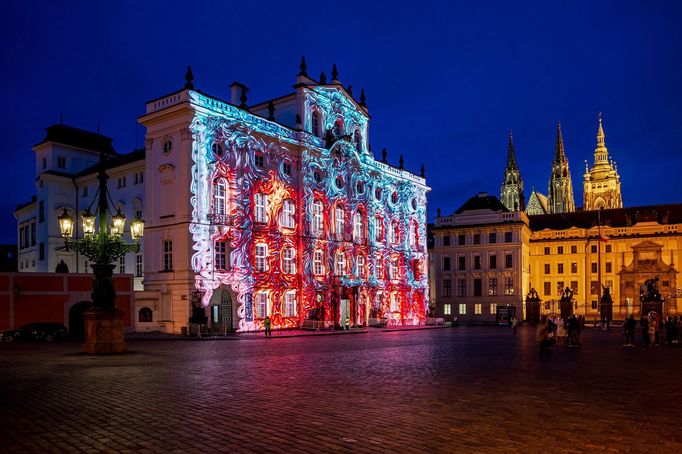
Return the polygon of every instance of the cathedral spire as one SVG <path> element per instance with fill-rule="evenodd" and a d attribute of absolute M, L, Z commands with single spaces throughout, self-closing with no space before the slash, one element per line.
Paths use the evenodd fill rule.
<path fill-rule="evenodd" d="M 557 122 L 557 132 L 555 148 L 555 155 L 554 162 L 562 162 L 567 160 L 566 158 L 561 127 L 560 122 Z"/>
<path fill-rule="evenodd" d="M 516 159 L 515 155 L 515 151 L 513 141 L 513 137 L 511 129 L 509 135 L 508 151 L 507 164 L 507 168 L 513 168 L 517 167 Z"/>
<path fill-rule="evenodd" d="M 594 162 L 595 166 L 599 164 L 609 164 L 609 160 L 608 151 L 605 144 L 605 136 L 602 123 L 602 116 L 601 111 L 598 118 L 599 122 L 597 137 L 597 144 L 594 153 Z"/>

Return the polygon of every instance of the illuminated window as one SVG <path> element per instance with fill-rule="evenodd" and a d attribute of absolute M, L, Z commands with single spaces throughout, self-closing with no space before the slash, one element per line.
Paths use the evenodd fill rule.
<path fill-rule="evenodd" d="M 335 210 L 335 232 L 338 236 L 344 233 L 345 222 L 344 215 L 344 208 L 342 204 L 337 204 Z"/>
<path fill-rule="evenodd" d="M 266 209 L 268 200 L 267 195 L 261 193 L 257 193 L 254 195 L 255 211 L 255 222 L 264 224 L 268 222 L 267 217 L 267 211 Z"/>
<path fill-rule="evenodd" d="M 505 280 L 505 295 L 509 296 L 510 295 L 514 295 L 514 285 L 513 278 L 511 277 L 506 277 Z"/>
<path fill-rule="evenodd" d="M 376 256 L 374 266 L 375 264 L 375 278 L 380 279 L 382 279 L 384 274 L 383 269 L 383 260 L 381 256 Z"/>
<path fill-rule="evenodd" d="M 295 206 L 293 200 L 289 199 L 283 201 L 281 220 L 281 226 L 285 228 L 294 228 L 295 222 L 294 214 L 295 212 Z"/>
<path fill-rule="evenodd" d="M 355 240 L 359 242 L 364 241 L 364 217 L 362 211 L 357 211 L 354 216 L 353 230 L 354 234 L 353 235 Z"/>
<path fill-rule="evenodd" d="M 226 212 L 226 201 L 227 185 L 226 180 L 222 178 L 217 178 L 214 182 L 213 188 L 214 202 L 213 210 L 215 215 L 224 215 Z"/>
<path fill-rule="evenodd" d="M 392 292 L 390 296 L 390 308 L 391 312 L 397 312 L 399 309 L 399 304 L 398 295 L 396 292 Z"/>
<path fill-rule="evenodd" d="M 311 131 L 313 135 L 317 137 L 321 137 L 320 132 L 321 128 L 320 127 L 320 115 L 318 111 L 317 110 L 313 110 L 311 117 Z"/>
<path fill-rule="evenodd" d="M 318 276 L 323 274 L 324 272 L 323 259 L 323 251 L 319 250 L 315 250 L 313 254 L 313 274 L 318 275 Z"/>
<path fill-rule="evenodd" d="M 290 247 L 285 247 L 283 251 L 282 257 L 283 263 L 283 272 L 286 274 L 294 274 L 296 271 L 295 256 L 295 252 L 294 248 Z"/>
<path fill-rule="evenodd" d="M 489 286 L 488 291 L 488 295 L 491 296 L 497 296 L 497 287 L 498 283 L 497 282 L 497 278 L 489 278 L 488 281 Z"/>
<path fill-rule="evenodd" d="M 477 302 L 474 306 L 474 314 L 477 315 L 482 315 L 482 304 L 478 303 Z"/>
<path fill-rule="evenodd" d="M 400 233 L 398 221 L 394 220 L 391 223 L 390 236 L 390 240 L 391 244 L 395 244 L 399 243 L 400 239 Z"/>
<path fill-rule="evenodd" d="M 380 243 L 383 239 L 383 220 L 381 217 L 377 216 L 374 220 L 375 241 Z"/>
<path fill-rule="evenodd" d="M 173 244 L 172 240 L 163 240 L 162 244 L 163 258 L 163 271 L 171 271 L 173 268 Z"/>
<path fill-rule="evenodd" d="M 358 255 L 356 259 L 356 265 L 355 276 L 363 278 L 365 275 L 365 259 L 363 255 Z"/>
<path fill-rule="evenodd" d="M 323 232 L 323 210 L 324 208 L 322 202 L 318 200 L 313 202 L 313 219 L 312 230 L 314 234 L 320 236 Z"/>
<path fill-rule="evenodd" d="M 269 315 L 268 296 L 267 292 L 261 292 L 256 292 L 256 317 L 263 318 Z"/>
<path fill-rule="evenodd" d="M 462 315 L 466 315 L 466 304 L 459 304 L 459 314 Z"/>
<path fill-rule="evenodd" d="M 215 260 L 214 265 L 216 270 L 227 270 L 227 262 L 228 264 L 227 257 L 228 257 L 227 250 L 228 250 L 227 246 L 227 242 L 223 241 L 216 241 L 215 244 Z"/>
<path fill-rule="evenodd" d="M 451 315 L 451 304 L 444 304 L 444 315 Z"/>
<path fill-rule="evenodd" d="M 496 315 L 497 305 L 496 303 L 490 303 L 490 314 L 492 315 Z"/>
<path fill-rule="evenodd" d="M 346 271 L 346 262 L 345 253 L 341 251 L 340 251 L 336 253 L 335 266 L 335 275 L 340 276 L 341 276 L 345 275 Z"/>
<path fill-rule="evenodd" d="M 295 291 L 289 291 L 284 294 L 284 317 L 292 317 L 296 316 L 296 295 Z"/>
<path fill-rule="evenodd" d="M 267 257 L 268 249 L 266 244 L 260 243 L 255 245 L 256 271 L 263 272 L 267 271 Z"/>
<path fill-rule="evenodd" d="M 399 258 L 395 257 L 391 259 L 390 264 L 389 274 L 391 279 L 398 279 L 398 259 Z"/>

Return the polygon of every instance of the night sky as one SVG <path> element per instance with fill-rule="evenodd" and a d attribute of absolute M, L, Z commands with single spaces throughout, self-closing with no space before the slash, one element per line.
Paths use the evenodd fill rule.
<path fill-rule="evenodd" d="M 527 199 L 533 187 L 546 195 L 558 119 L 561 123 L 572 175 L 576 205 L 581 207 L 584 160 L 593 161 L 598 112 L 603 112 L 607 148 L 621 175 L 624 205 L 629 206 L 682 202 L 679 179 L 682 157 L 682 1 L 576 1 L 432 3 L 424 0 L 417 2 L 253 2 L 88 2 L 82 1 L 6 2 L 0 15 L 0 81 L 4 100 L 0 124 L 5 175 L 0 184 L 0 242 L 16 243 L 15 205 L 28 201 L 35 190 L 35 167 L 32 146 L 43 139 L 45 127 L 58 122 L 61 110 L 66 124 L 96 131 L 113 138 L 116 150 L 123 154 L 143 145 L 144 130 L 135 120 L 144 113 L 145 102 L 183 87 L 186 64 L 193 65 L 196 87 L 210 95 L 229 100 L 229 85 L 234 79 L 250 86 L 249 104 L 292 92 L 300 58 L 304 54 L 313 77 L 337 64 L 341 83 L 352 85 L 356 95 L 364 87 L 370 112 L 370 142 L 376 157 L 386 146 L 390 163 L 396 164 L 402 152 L 407 169 L 417 172 L 424 162 L 429 186 L 429 220 L 440 206 L 446 215 L 481 190 L 498 196 L 506 160 L 508 131 L 512 129 Z"/>

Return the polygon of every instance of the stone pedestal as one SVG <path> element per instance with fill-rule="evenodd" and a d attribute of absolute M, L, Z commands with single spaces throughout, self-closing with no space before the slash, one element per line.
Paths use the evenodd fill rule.
<path fill-rule="evenodd" d="M 90 354 L 112 354 L 127 352 L 127 346 L 124 341 L 123 322 L 124 312 L 117 310 L 110 311 L 92 310 L 84 313 L 86 337 L 83 346 L 83 351 Z"/>

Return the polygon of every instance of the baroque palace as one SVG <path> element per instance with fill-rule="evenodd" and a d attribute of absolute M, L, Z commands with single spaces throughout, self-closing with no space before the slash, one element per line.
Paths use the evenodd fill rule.
<path fill-rule="evenodd" d="M 131 217 L 137 215 L 146 221 L 142 251 L 120 259 L 118 272 L 135 274 L 137 328 L 180 333 L 192 322 L 207 323 L 226 331 L 260 330 L 267 315 L 275 327 L 298 327 L 308 319 L 322 326 L 367 325 L 377 318 L 403 324 L 423 324 L 428 306 L 426 231 L 426 186 L 423 165 L 419 176 L 406 170 L 401 156 L 398 166 L 388 165 L 384 149 L 381 161 L 375 159 L 369 147 L 369 115 L 364 89 L 356 100 L 350 87 L 340 84 L 335 64 L 328 83 L 324 71 L 317 81 L 308 75 L 304 58 L 291 94 L 248 106 L 248 87 L 234 81 L 229 102 L 196 90 L 189 67 L 184 88 L 146 103 L 146 112 L 138 120 L 146 129 L 145 149 L 119 156 L 108 137 L 60 124 L 48 128 L 46 138 L 35 147 L 37 193 L 32 201 L 17 208 L 20 271 L 53 272 L 57 270 L 87 273 L 90 265 L 77 253 L 65 249 L 56 218 L 65 209 L 77 218 L 94 198 L 98 155 L 106 152 L 109 186 L 115 208 Z"/>
<path fill-rule="evenodd" d="M 660 296 L 663 315 L 680 315 L 678 268 L 682 260 L 682 204 L 630 207 L 624 209 L 617 167 L 609 158 L 602 121 L 600 114 L 593 165 L 586 168 L 583 177 L 583 208 L 575 208 L 569 164 L 564 146 L 561 126 L 557 124 L 557 134 L 547 196 L 533 190 L 525 205 L 522 180 L 511 133 L 509 137 L 507 160 L 499 199 L 484 192 L 472 197 L 451 215 L 442 216 L 439 209 L 432 230 L 433 247 L 430 252 L 431 303 L 438 316 L 473 323 L 501 323 L 500 308 L 520 319 L 534 320 L 543 314 L 580 314 L 589 319 L 624 319 L 629 313 L 639 317 L 643 311 L 639 298 L 653 285 Z"/>

